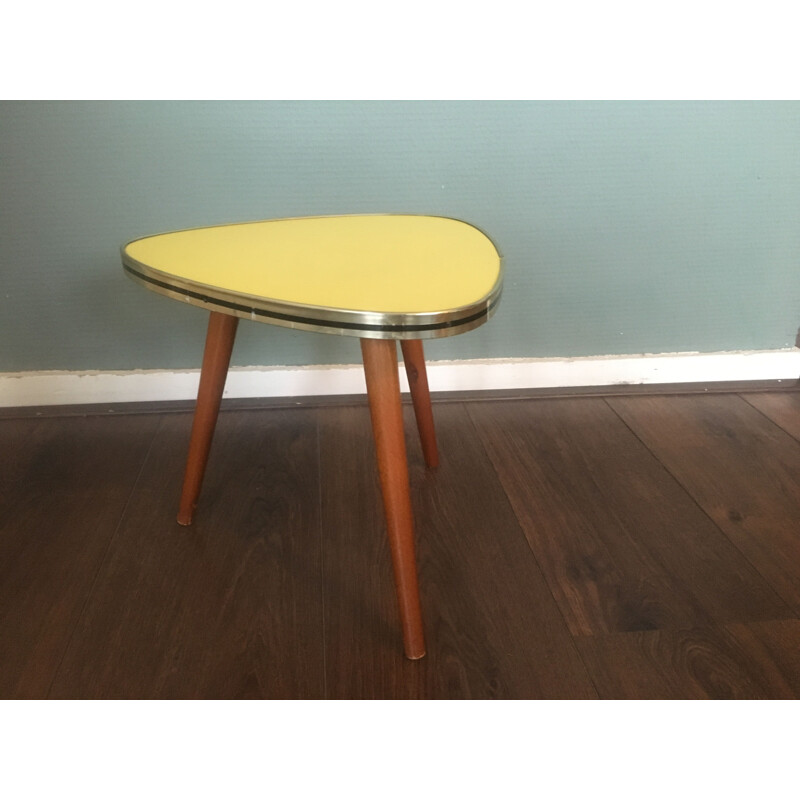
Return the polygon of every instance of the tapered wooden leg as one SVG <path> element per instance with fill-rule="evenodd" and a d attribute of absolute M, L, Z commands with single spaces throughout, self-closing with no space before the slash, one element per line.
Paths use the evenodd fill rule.
<path fill-rule="evenodd" d="M 427 466 L 433 468 L 438 466 L 439 461 L 432 410 L 423 347 L 421 340 L 401 340 L 401 347 L 412 399 L 413 406 L 425 461 Z"/>
<path fill-rule="evenodd" d="M 409 659 L 419 659 L 425 655 L 425 647 L 416 568 L 413 523 L 398 373 L 397 352 L 394 340 L 361 339 L 361 345 L 381 484 L 399 606 L 405 653 Z"/>
<path fill-rule="evenodd" d="M 190 526 L 199 495 L 219 410 L 238 323 L 238 317 L 211 311 L 208 328 L 200 380 L 178 517 L 178 524 Z"/>

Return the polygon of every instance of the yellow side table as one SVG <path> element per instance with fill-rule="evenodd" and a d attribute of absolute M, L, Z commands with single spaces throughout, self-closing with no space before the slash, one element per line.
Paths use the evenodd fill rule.
<path fill-rule="evenodd" d="M 395 340 L 400 340 L 426 464 L 435 468 L 438 457 L 421 339 L 456 335 L 482 325 L 496 309 L 502 286 L 501 256 L 488 237 L 468 223 L 443 217 L 376 214 L 260 221 L 165 233 L 135 240 L 122 247 L 122 263 L 128 276 L 152 290 L 211 311 L 178 519 L 179 524 L 191 525 L 211 444 L 239 318 L 312 331 L 360 338 L 396 585 L 406 657 L 418 660 L 425 652 L 414 549 L 414 539 Z"/>

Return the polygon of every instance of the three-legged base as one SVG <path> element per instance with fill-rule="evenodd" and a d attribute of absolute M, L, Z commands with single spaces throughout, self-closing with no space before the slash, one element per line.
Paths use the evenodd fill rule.
<path fill-rule="evenodd" d="M 426 655 L 416 567 L 413 520 L 399 383 L 396 345 L 394 340 L 362 339 L 361 344 L 377 458 L 397 593 L 405 654 L 410 659 L 418 659 Z M 211 311 L 178 517 L 180 525 L 190 525 L 198 499 L 209 454 L 238 323 L 237 317 Z M 431 468 L 439 464 L 422 343 L 418 340 L 403 340 L 401 345 L 425 461 Z"/>

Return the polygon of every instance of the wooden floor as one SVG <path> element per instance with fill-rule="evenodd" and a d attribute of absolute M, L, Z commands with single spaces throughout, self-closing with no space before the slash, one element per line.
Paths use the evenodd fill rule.
<path fill-rule="evenodd" d="M 403 658 L 367 404 L 226 411 L 221 414 L 195 526 L 181 529 L 175 517 L 191 419 L 188 413 L 151 413 L 0 419 L 0 698 L 795 698 L 800 696 L 800 392 L 438 402 L 434 406 L 441 456 L 438 470 L 425 470 L 409 406 L 405 410 L 428 657 L 416 663 Z"/>

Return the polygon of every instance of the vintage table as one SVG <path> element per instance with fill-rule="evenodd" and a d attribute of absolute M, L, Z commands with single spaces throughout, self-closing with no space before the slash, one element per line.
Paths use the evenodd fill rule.
<path fill-rule="evenodd" d="M 422 343 L 422 339 L 456 335 L 480 326 L 491 316 L 499 301 L 502 285 L 501 256 L 487 235 L 465 222 L 443 217 L 394 214 L 375 214 L 269 220 L 183 230 L 136 239 L 122 247 L 122 263 L 128 276 L 151 290 L 210 311 L 210 317 L 178 518 L 181 525 L 191 525 L 213 436 L 239 318 L 305 330 L 360 338 L 406 656 L 416 660 L 425 654 L 415 558 L 414 538 L 395 340 L 400 341 L 426 464 L 435 468 L 438 458 Z"/>

